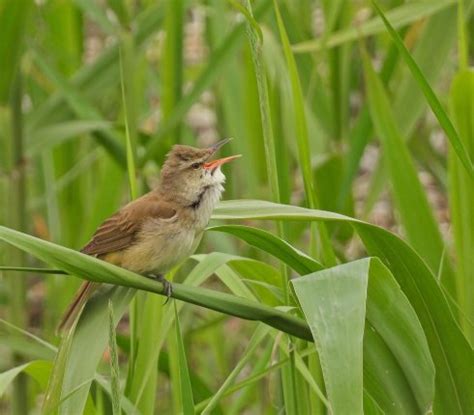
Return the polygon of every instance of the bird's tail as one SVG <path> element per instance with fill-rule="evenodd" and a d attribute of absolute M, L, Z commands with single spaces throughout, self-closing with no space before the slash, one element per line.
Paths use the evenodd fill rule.
<path fill-rule="evenodd" d="M 100 283 L 87 281 L 81 285 L 74 298 L 63 315 L 59 324 L 57 328 L 57 333 L 62 333 L 70 329 L 74 324 L 79 317 L 84 307 L 88 300 L 95 291 L 100 285 Z"/>

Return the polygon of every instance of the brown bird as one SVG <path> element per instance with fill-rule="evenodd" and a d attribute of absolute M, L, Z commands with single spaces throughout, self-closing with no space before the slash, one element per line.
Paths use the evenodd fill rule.
<path fill-rule="evenodd" d="M 231 139 L 225 139 L 208 148 L 200 149 L 183 145 L 175 145 L 168 154 L 162 169 L 158 186 L 147 194 L 127 204 L 100 225 L 89 242 L 81 251 L 134 272 L 156 279 L 163 283 L 168 299 L 172 292 L 172 286 L 162 275 L 194 253 L 202 237 L 203 232 L 209 221 L 213 210 L 218 202 L 224 189 L 225 177 L 220 168 L 224 164 L 240 156 L 238 155 L 209 161 L 213 154 Z M 82 285 L 64 315 L 59 326 L 59 330 L 70 328 L 77 319 L 87 301 L 101 283 L 87 281 Z"/>

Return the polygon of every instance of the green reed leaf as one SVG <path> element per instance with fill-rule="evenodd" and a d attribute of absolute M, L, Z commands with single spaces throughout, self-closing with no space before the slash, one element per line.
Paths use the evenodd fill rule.
<path fill-rule="evenodd" d="M 383 21 L 393 41 L 396 45 L 402 58 L 409 68 L 417 82 L 433 112 L 447 136 L 452 146 L 467 172 L 471 180 L 474 180 L 474 166 L 464 145 L 451 121 L 436 95 L 418 66 L 401 39 L 399 35 L 387 19 L 375 0 L 371 0 L 375 9 Z"/>

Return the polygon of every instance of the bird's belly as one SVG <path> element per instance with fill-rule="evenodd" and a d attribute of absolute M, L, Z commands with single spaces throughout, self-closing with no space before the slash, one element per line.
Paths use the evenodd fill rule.
<path fill-rule="evenodd" d="M 145 235 L 133 246 L 127 249 L 124 253 L 121 266 L 134 272 L 142 274 L 153 273 L 165 273 L 180 263 L 193 254 L 199 242 L 200 238 L 193 232 L 188 230 L 156 235 Z"/>

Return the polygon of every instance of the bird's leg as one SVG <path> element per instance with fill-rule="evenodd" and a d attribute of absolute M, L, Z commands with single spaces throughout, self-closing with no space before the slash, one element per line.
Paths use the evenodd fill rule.
<path fill-rule="evenodd" d="M 169 300 L 172 294 L 173 290 L 172 284 L 161 274 L 147 274 L 150 278 L 160 282 L 164 285 L 163 286 L 164 290 L 163 291 L 166 295 L 166 300 L 164 304 L 168 303 Z"/>

